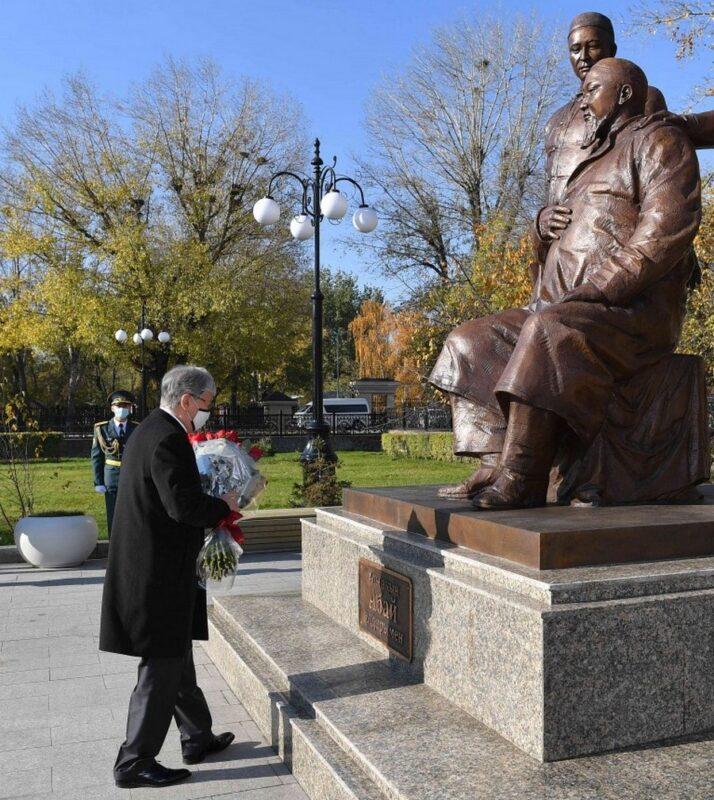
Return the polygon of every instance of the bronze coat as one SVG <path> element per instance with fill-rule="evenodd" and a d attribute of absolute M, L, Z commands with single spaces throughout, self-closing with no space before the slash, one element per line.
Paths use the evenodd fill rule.
<path fill-rule="evenodd" d="M 613 128 L 605 142 L 585 159 L 565 183 L 565 199 L 573 211 L 573 221 L 558 242 L 540 242 L 541 267 L 530 306 L 465 323 L 450 334 L 429 379 L 434 385 L 469 401 L 470 424 L 466 442 L 455 441 L 457 451 L 474 453 L 497 452 L 501 449 L 509 398 L 515 398 L 560 414 L 584 445 L 591 443 L 601 428 L 614 387 L 674 351 L 682 324 L 686 285 L 691 267 L 685 257 L 696 233 L 701 217 L 698 162 L 692 145 L 683 130 L 663 121 L 640 117 Z M 607 302 L 560 302 L 566 292 L 588 281 L 602 290 Z"/>
<path fill-rule="evenodd" d="M 574 98 L 556 111 L 546 124 L 545 135 L 546 168 L 547 180 L 547 205 L 564 205 L 565 189 L 568 180 L 575 170 L 589 154 L 580 146 L 585 133 L 585 122 L 580 106 L 583 94 L 579 91 Z M 661 92 L 650 85 L 648 92 L 646 111 L 647 115 L 666 110 L 666 103 Z M 693 120 L 690 124 L 696 131 L 705 126 L 697 120 Z"/>

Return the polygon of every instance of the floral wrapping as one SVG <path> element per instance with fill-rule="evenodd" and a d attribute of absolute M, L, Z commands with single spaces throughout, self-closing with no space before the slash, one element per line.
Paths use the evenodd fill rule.
<path fill-rule="evenodd" d="M 256 446 L 246 451 L 234 431 L 220 431 L 215 434 L 194 434 L 189 437 L 193 446 L 204 493 L 219 497 L 231 492 L 235 493 L 240 508 L 245 509 L 255 504 L 255 500 L 266 485 L 266 481 L 257 468 L 256 462 L 263 453 Z M 221 584 L 221 588 L 231 588 L 235 579 L 244 541 L 243 535 L 238 524 L 241 514 L 233 511 L 212 530 L 207 530 L 204 544 L 197 558 L 197 573 L 200 585 L 204 588 L 209 580 Z"/>

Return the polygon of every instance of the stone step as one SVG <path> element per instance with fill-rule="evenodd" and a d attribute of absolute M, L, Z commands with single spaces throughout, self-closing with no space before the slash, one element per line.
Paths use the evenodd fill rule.
<path fill-rule="evenodd" d="M 300 692 L 293 691 L 290 682 L 271 659 L 265 655 L 257 644 L 236 625 L 221 603 L 217 602 L 209 612 L 211 635 L 207 648 L 213 660 L 235 692 L 247 700 L 247 709 L 258 726 L 309 795 L 314 800 L 385 800 L 385 796 L 359 765 L 342 749 L 310 712 Z"/>
<path fill-rule="evenodd" d="M 218 597 L 211 613 L 210 655 L 258 725 L 313 800 L 457 800 L 535 798 L 566 800 L 606 800 L 671 796 L 651 793 L 652 778 L 673 767 L 672 755 L 677 751 L 677 768 L 689 758 L 693 769 L 702 753 L 687 754 L 687 745 L 655 751 L 632 752 L 544 765 L 531 758 L 409 674 L 399 662 L 388 659 L 296 595 Z"/>

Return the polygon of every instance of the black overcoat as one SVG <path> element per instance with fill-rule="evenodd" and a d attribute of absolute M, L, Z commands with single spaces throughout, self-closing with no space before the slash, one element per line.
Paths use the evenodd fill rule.
<path fill-rule="evenodd" d="M 203 493 L 192 447 L 182 426 L 170 414 L 158 409 L 151 413 L 133 434 L 124 452 L 102 601 L 100 650 L 135 656 L 170 657 L 184 655 L 192 639 L 208 639 L 205 591 L 198 586 L 195 562 L 204 540 L 204 529 L 215 526 L 230 510 L 226 502 Z"/>

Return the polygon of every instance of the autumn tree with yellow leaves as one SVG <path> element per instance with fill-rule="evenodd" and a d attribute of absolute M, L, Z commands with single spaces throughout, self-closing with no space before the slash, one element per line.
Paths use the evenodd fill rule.
<path fill-rule="evenodd" d="M 703 195 L 703 210 L 702 221 L 695 245 L 701 273 L 700 284 L 690 292 L 687 305 L 687 312 L 679 346 L 679 352 L 698 354 L 705 359 L 708 385 L 714 388 L 714 188 L 710 182 Z"/>
<path fill-rule="evenodd" d="M 41 404 L 63 402 L 70 416 L 78 399 L 102 402 L 112 385 L 136 386 L 132 346 L 120 348 L 112 336 L 117 327 L 132 328 L 144 303 L 151 326 L 172 332 L 171 357 L 209 364 L 226 393 L 243 392 L 257 369 L 266 381 L 279 379 L 291 352 L 309 333 L 309 291 L 302 256 L 283 229 L 265 230 L 255 224 L 249 209 L 263 193 L 274 164 L 295 168 L 303 149 L 300 112 L 287 98 L 277 98 L 255 83 L 228 81 L 210 61 L 191 66 L 168 60 L 128 97 L 118 101 L 103 98 L 86 76 L 68 78 L 62 97 L 44 96 L 35 106 L 22 109 L 5 138 L 6 165 L 0 177 L 0 376 L 6 392 L 21 392 Z M 155 389 L 165 364 L 151 371 Z"/>

